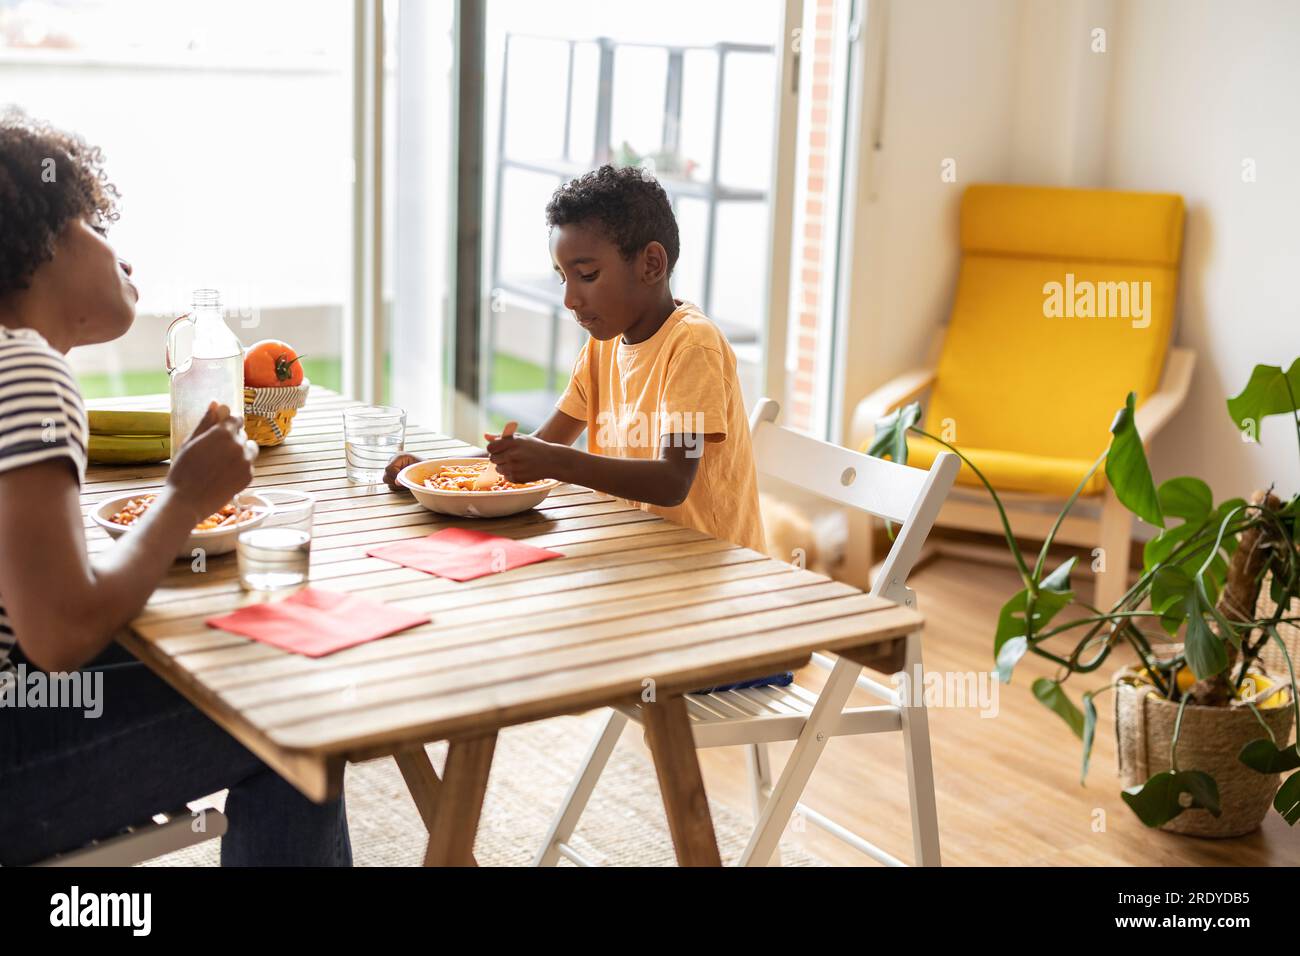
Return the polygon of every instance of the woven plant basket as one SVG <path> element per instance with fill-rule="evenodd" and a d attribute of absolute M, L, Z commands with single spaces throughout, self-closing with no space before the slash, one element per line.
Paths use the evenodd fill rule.
<path fill-rule="evenodd" d="M 1281 622 L 1278 626 L 1278 632 L 1286 646 L 1293 665 L 1300 678 L 1300 626 Z M 1287 675 L 1287 665 L 1281 650 L 1271 639 L 1261 651 L 1259 659 L 1263 662 L 1271 674 Z M 1270 599 L 1271 575 L 1267 575 L 1263 582 L 1257 607 L 1257 618 L 1269 618 L 1276 610 L 1277 604 Z M 1300 598 L 1292 601 L 1287 617 L 1300 617 Z"/>
<path fill-rule="evenodd" d="M 267 447 L 281 444 L 290 432 L 293 419 L 298 409 L 306 403 L 311 382 L 305 378 L 300 385 L 279 387 L 244 387 L 245 432 L 260 446 Z"/>
<path fill-rule="evenodd" d="M 1207 707 L 1188 704 L 1184 712 L 1178 748 L 1179 769 L 1203 771 L 1214 778 L 1219 788 L 1221 815 L 1216 818 L 1204 809 L 1187 809 L 1159 829 L 1196 836 L 1223 838 L 1248 834 L 1258 828 L 1269 810 L 1281 776 L 1261 774 L 1241 763 L 1237 757 L 1246 743 L 1267 735 L 1249 707 Z M 1170 770 L 1170 747 L 1179 705 L 1161 698 L 1148 684 L 1138 683 L 1135 672 L 1127 667 L 1115 675 L 1115 719 L 1120 777 L 1125 788 L 1142 784 L 1154 774 Z M 1288 690 L 1278 692 L 1287 705 L 1259 710 L 1279 743 L 1289 739 L 1293 713 Z"/>

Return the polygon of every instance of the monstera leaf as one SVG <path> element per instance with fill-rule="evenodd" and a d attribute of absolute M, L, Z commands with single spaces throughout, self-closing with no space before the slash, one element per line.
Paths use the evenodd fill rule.
<path fill-rule="evenodd" d="M 888 457 L 899 464 L 907 464 L 907 431 L 921 419 L 921 408 L 919 403 L 914 402 L 900 408 L 876 422 L 873 440 L 867 451 L 868 455 L 880 458 Z"/>
<path fill-rule="evenodd" d="M 1300 397 L 1300 358 L 1296 358 L 1285 373 L 1280 366 L 1259 365 L 1254 368 L 1250 380 L 1240 394 L 1227 400 L 1228 410 L 1234 422 L 1239 429 L 1252 432 L 1257 441 L 1259 437 L 1259 424 L 1263 418 L 1273 415 L 1290 413 L 1295 414 Z"/>
<path fill-rule="evenodd" d="M 1154 775 L 1143 784 L 1125 789 L 1120 795 L 1147 827 L 1158 827 L 1172 820 L 1186 809 L 1204 808 L 1217 818 L 1221 813 L 1218 787 L 1213 778 L 1201 771 L 1165 771 Z M 1189 805 L 1184 806 L 1182 795 L 1186 794 L 1191 798 Z"/>
<path fill-rule="evenodd" d="M 1118 412 L 1111 427 L 1112 439 L 1105 467 L 1107 479 L 1121 503 L 1142 520 L 1157 527 L 1164 527 L 1164 521 L 1154 483 L 1135 422 L 1135 393 L 1131 392 L 1127 395 L 1125 407 Z"/>
<path fill-rule="evenodd" d="M 1074 599 L 1074 594 L 1070 588 L 1069 577 L 1076 560 L 1073 556 L 1043 580 L 1036 590 L 1030 611 L 1030 591 L 1024 588 L 1006 602 L 1000 611 L 994 646 L 998 677 L 1003 683 L 1009 683 L 1013 669 L 1027 650 L 1030 637 L 1047 626 L 1054 616 Z"/>
<path fill-rule="evenodd" d="M 1068 697 L 1058 682 L 1039 677 L 1033 684 L 1033 693 L 1038 700 L 1061 717 L 1075 734 L 1082 739 L 1085 731 L 1085 719 L 1083 714 Z"/>

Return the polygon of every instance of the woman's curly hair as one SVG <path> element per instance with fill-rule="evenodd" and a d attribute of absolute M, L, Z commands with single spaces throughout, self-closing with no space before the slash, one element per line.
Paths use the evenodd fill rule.
<path fill-rule="evenodd" d="M 0 299 L 27 288 L 30 278 L 42 264 L 52 259 L 58 237 L 70 222 L 83 217 L 101 229 L 118 220 L 117 201 L 120 195 L 103 170 L 103 155 L 97 147 L 88 146 L 80 137 L 62 132 L 11 107 L 0 114 Z"/>
<path fill-rule="evenodd" d="M 646 171 L 637 167 L 617 167 L 606 164 L 563 185 L 555 191 L 546 209 L 547 225 L 552 227 L 590 221 L 596 222 L 609 239 L 618 247 L 623 258 L 629 261 L 652 241 L 660 241 L 667 253 L 670 274 L 678 259 L 680 244 L 678 227 L 669 198 L 660 183 Z"/>

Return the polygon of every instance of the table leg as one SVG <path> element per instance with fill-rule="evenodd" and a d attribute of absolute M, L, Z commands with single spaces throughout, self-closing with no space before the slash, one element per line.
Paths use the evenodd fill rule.
<path fill-rule="evenodd" d="M 493 733 L 484 736 L 450 741 L 443 779 L 437 792 L 425 866 L 476 866 L 473 848 L 497 735 Z"/>
<path fill-rule="evenodd" d="M 704 788 L 685 702 L 680 695 L 673 695 L 642 706 L 647 739 L 651 750 L 679 866 L 721 866 L 720 856 Z"/>
<path fill-rule="evenodd" d="M 433 833 L 436 822 L 436 814 L 441 782 L 423 745 L 395 752 L 393 756 L 402 775 L 415 805 L 429 834 Z"/>

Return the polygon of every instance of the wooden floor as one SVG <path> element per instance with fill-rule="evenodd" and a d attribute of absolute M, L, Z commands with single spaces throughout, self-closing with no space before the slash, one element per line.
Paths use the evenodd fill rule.
<path fill-rule="evenodd" d="M 981 717 L 978 707 L 930 709 L 944 865 L 1001 865 L 1292 866 L 1300 864 L 1300 826 L 1292 830 L 1271 810 L 1261 831 L 1241 839 L 1209 840 L 1149 830 L 1140 824 L 1119 796 L 1110 694 L 1099 698 L 1099 726 L 1087 787 L 1079 784 L 1080 744 L 1063 723 L 1031 696 L 1032 679 L 1052 675 L 1049 662 L 1030 656 L 1021 664 L 1013 684 L 999 687 L 995 716 Z M 805 802 L 906 861 L 913 859 L 900 737 L 893 735 L 833 739 L 805 792 Z M 946 557 L 923 568 L 911 577 L 927 622 L 924 649 L 927 670 L 980 672 L 990 670 L 992 638 L 999 607 L 1018 587 L 1018 577 L 1010 570 Z M 749 806 L 744 759 L 740 748 L 719 748 L 699 752 L 710 797 L 747 812 Z M 797 818 L 784 837 L 836 865 L 879 865 Z M 1128 660 L 1112 656 L 1115 667 L 1106 667 L 1089 682 L 1071 679 L 1075 701 L 1083 690 L 1106 683 L 1110 674 Z M 797 676 L 803 686 L 817 687 L 824 672 L 813 666 Z M 630 725 L 621 746 L 644 747 L 638 727 Z M 783 764 L 789 744 L 772 748 L 778 768 Z M 855 693 L 854 703 L 875 703 L 867 695 Z"/>

